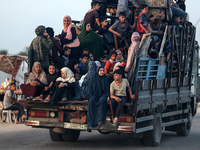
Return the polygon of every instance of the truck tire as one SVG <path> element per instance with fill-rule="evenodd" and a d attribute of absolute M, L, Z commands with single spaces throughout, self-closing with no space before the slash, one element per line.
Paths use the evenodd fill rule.
<path fill-rule="evenodd" d="M 62 134 L 54 132 L 53 133 L 53 129 L 54 128 L 50 129 L 49 130 L 50 137 L 52 141 L 63 141 L 62 136 Z"/>
<path fill-rule="evenodd" d="M 155 114 L 153 122 L 153 130 L 145 132 L 144 135 L 143 139 L 142 137 L 143 141 L 141 141 L 145 144 L 144 145 L 148 146 L 152 146 L 154 147 L 160 144 L 161 139 L 162 135 L 162 120 L 160 112 L 159 114 Z"/>
<path fill-rule="evenodd" d="M 64 133 L 62 133 L 62 139 L 67 142 L 73 142 L 77 141 L 80 135 L 80 130 L 73 130 L 69 129 Z"/>
<path fill-rule="evenodd" d="M 189 109 L 188 114 L 188 122 L 183 123 L 176 126 L 176 132 L 178 136 L 188 136 L 189 135 L 192 124 L 191 117 L 192 119 L 192 111 L 190 105 L 188 105 L 188 111 Z"/>

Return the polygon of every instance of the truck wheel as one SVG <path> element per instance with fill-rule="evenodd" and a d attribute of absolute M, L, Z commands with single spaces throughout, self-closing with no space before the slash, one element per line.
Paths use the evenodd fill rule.
<path fill-rule="evenodd" d="M 80 131 L 78 130 L 72 130 L 70 129 L 68 130 L 64 133 L 62 135 L 63 140 L 67 142 L 73 142 L 77 141 L 80 135 Z"/>
<path fill-rule="evenodd" d="M 50 137 L 52 141 L 63 141 L 62 136 L 62 134 L 54 132 L 53 133 L 53 129 L 49 129 L 49 131 Z"/>
<path fill-rule="evenodd" d="M 192 117 L 192 111 L 190 106 L 188 104 L 188 111 L 189 109 L 188 114 L 188 122 L 180 124 L 176 126 L 177 128 L 176 127 L 176 132 L 178 136 L 188 136 L 189 135 L 192 123 L 191 119 Z"/>
<path fill-rule="evenodd" d="M 162 121 L 161 114 L 155 114 L 153 122 L 153 130 L 145 132 L 144 134 L 143 141 L 144 145 L 148 146 L 152 146 L 154 147 L 158 145 L 160 143 L 162 135 Z"/>

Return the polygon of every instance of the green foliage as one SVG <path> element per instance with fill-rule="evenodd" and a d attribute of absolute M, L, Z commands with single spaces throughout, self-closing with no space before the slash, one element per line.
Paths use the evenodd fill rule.
<path fill-rule="evenodd" d="M 25 47 L 23 51 L 20 52 L 16 55 L 28 56 L 28 51 L 29 47 Z"/>
<path fill-rule="evenodd" d="M 0 55 L 8 55 L 8 50 L 3 49 L 1 50 L 0 51 Z"/>

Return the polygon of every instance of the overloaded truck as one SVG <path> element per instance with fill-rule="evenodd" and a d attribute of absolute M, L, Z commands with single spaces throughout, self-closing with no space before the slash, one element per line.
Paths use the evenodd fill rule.
<path fill-rule="evenodd" d="M 150 12 L 163 12 L 163 16 L 165 27 L 163 31 L 163 35 L 159 49 L 158 57 L 154 59 L 148 56 L 149 45 L 150 45 L 152 34 L 143 35 L 139 52 L 135 58 L 134 68 L 132 71 L 133 77 L 130 84 L 133 92 L 135 95 L 135 100 L 125 103 L 119 119 L 121 124 L 117 127 L 112 125 L 112 114 L 109 105 L 109 101 L 108 99 L 107 115 L 105 124 L 101 125 L 91 130 L 98 130 L 101 134 L 116 133 L 123 133 L 139 139 L 143 144 L 151 146 L 156 146 L 161 142 L 162 131 L 169 131 L 176 132 L 178 136 L 187 136 L 190 132 L 192 124 L 192 120 L 197 110 L 197 105 L 196 101 L 198 88 L 197 85 L 199 52 L 195 42 L 196 29 L 191 23 L 187 21 L 187 13 L 181 11 L 182 18 L 182 22 L 179 26 L 170 24 L 172 16 L 175 12 L 171 9 L 170 2 L 167 0 L 158 1 L 161 3 L 155 5 L 156 0 L 141 1 L 149 5 Z M 81 131 L 88 131 L 87 124 L 87 101 L 76 100 L 78 101 L 57 102 L 59 103 L 52 105 L 48 103 L 33 101 L 23 101 L 27 111 L 27 119 L 24 124 L 37 128 L 44 128 L 49 129 L 50 138 L 54 141 L 77 141 Z M 116 4 L 110 5 L 109 3 L 108 8 L 116 9 Z M 130 6 L 129 9 L 135 11 L 134 7 Z M 140 6 L 141 2 L 137 1 Z M 168 49 L 168 52 L 163 53 Z"/>

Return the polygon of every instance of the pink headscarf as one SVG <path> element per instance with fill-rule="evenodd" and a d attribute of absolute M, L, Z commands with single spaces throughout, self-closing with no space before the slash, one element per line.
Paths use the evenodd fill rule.
<path fill-rule="evenodd" d="M 66 18 L 69 20 L 70 24 L 67 28 L 65 26 L 63 30 L 65 34 L 66 33 L 67 33 L 65 38 L 69 39 L 70 41 L 72 39 L 72 35 L 71 30 L 72 25 L 71 22 L 72 24 L 71 17 L 67 15 L 65 16 L 64 16 L 63 20 Z"/>

